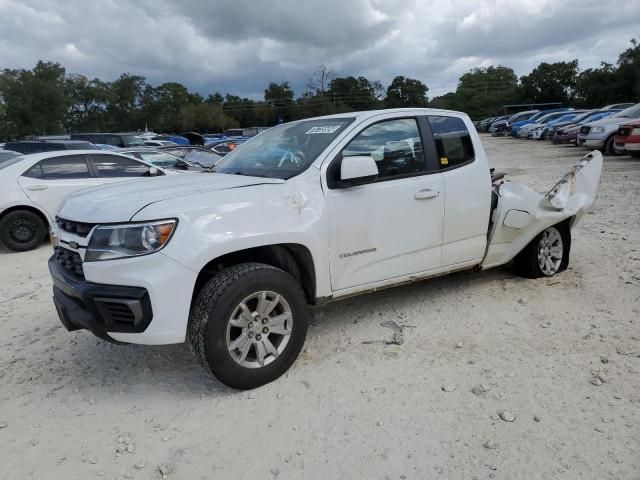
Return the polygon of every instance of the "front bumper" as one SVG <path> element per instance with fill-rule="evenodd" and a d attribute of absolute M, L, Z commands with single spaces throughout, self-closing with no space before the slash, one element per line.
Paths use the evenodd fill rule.
<path fill-rule="evenodd" d="M 120 342 L 153 345 L 184 343 L 197 273 L 160 252 L 126 259 L 91 262 L 83 262 L 84 279 L 69 274 L 55 261 L 48 262 L 54 283 L 54 303 L 65 307 L 68 318 L 59 312 L 62 322 L 70 329 L 86 329 L 103 338 L 107 338 Z M 104 321 L 104 312 L 95 303 L 96 298 L 100 301 L 117 299 L 121 305 L 107 305 L 113 313 L 131 316 L 127 309 L 134 313 L 133 325 L 123 325 L 113 322 Z M 129 301 L 139 301 L 139 305 Z M 135 315 L 141 311 L 143 316 Z"/>
<path fill-rule="evenodd" d="M 48 264 L 53 283 L 53 299 L 60 320 L 67 330 L 72 331 L 80 329 L 87 329 L 99 337 L 113 339 L 107 332 L 136 333 L 141 333 L 145 331 L 154 317 L 148 292 L 145 288 L 135 287 L 107 285 L 89 282 L 72 276 L 60 267 L 54 256 L 49 259 Z"/>
<path fill-rule="evenodd" d="M 587 137 L 582 145 L 588 148 L 595 149 L 603 148 L 605 143 L 605 139 L 588 139 Z"/>

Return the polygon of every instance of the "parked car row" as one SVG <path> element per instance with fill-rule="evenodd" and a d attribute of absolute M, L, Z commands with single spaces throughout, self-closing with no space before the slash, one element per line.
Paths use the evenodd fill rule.
<path fill-rule="evenodd" d="M 556 144 L 571 144 L 601 151 L 606 154 L 613 155 L 628 153 L 633 156 L 640 154 L 639 140 L 640 104 L 623 103 L 610 105 L 596 109 L 584 109 L 560 108 L 551 110 L 522 112 L 506 117 L 492 117 L 475 123 L 476 129 L 481 132 L 488 132 L 495 136 L 508 136 L 536 140 L 549 140 Z"/>

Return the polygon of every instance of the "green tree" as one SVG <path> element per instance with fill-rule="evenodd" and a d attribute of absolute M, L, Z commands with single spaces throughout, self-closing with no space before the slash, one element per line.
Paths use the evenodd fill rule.
<path fill-rule="evenodd" d="M 336 78 L 330 82 L 326 95 L 333 104 L 335 111 L 339 112 L 370 109 L 378 105 L 378 101 L 376 97 L 376 90 L 373 84 L 369 80 L 362 76 L 358 77 L 349 76 Z"/>
<path fill-rule="evenodd" d="M 68 100 L 68 108 L 64 123 L 65 123 L 65 129 L 70 132 L 87 131 L 100 131 L 105 129 L 105 116 L 108 85 L 98 79 L 90 80 L 83 75 L 73 74 L 68 76 L 65 81 L 65 94 Z"/>
<path fill-rule="evenodd" d="M 55 134 L 64 132 L 64 120 L 67 112 L 68 100 L 65 94 L 65 69 L 57 63 L 39 61 L 33 70 L 3 70 L 0 81 L 0 94 L 3 105 L 3 136 L 8 137 Z"/>
<path fill-rule="evenodd" d="M 142 94 L 145 88 L 146 82 L 145 77 L 126 73 L 108 85 L 106 100 L 106 105 L 107 128 L 113 131 L 117 130 L 130 131 L 143 128 L 145 123 L 139 114 L 139 110 Z"/>
<path fill-rule="evenodd" d="M 578 74 L 578 59 L 566 62 L 547 63 L 543 62 L 529 74 L 520 78 L 521 86 L 521 95 L 525 100 L 538 103 L 551 102 L 560 102 L 566 104 L 572 101 L 573 95 L 576 85 Z"/>
<path fill-rule="evenodd" d="M 385 105 L 390 108 L 399 107 L 424 107 L 428 105 L 428 99 L 427 95 L 428 87 L 419 80 L 410 78 L 406 78 L 403 76 L 396 76 L 388 87 L 385 101 Z"/>
<path fill-rule="evenodd" d="M 271 114 L 270 119 L 272 124 L 291 120 L 294 112 L 293 106 L 294 92 L 287 81 L 278 84 L 273 82 L 272 81 L 264 92 L 264 99 L 271 107 Z"/>
<path fill-rule="evenodd" d="M 518 83 L 517 77 L 511 68 L 499 65 L 482 68 L 474 68 L 460 77 L 455 93 L 446 97 L 440 97 L 435 106 L 439 103 L 441 108 L 445 108 L 463 111 L 475 118 L 481 118 L 494 114 L 505 104 L 514 103 L 519 100 Z"/>
<path fill-rule="evenodd" d="M 617 62 L 616 81 L 616 99 L 624 101 L 638 101 L 640 98 L 640 43 L 635 39 L 630 40 L 631 46 L 620 54 Z"/>
<path fill-rule="evenodd" d="M 574 96 L 576 101 L 580 106 L 589 107 L 603 106 L 607 104 L 616 102 L 618 97 L 617 89 L 617 72 L 615 67 L 611 64 L 603 62 L 600 68 L 591 68 L 581 72 L 577 78 Z"/>

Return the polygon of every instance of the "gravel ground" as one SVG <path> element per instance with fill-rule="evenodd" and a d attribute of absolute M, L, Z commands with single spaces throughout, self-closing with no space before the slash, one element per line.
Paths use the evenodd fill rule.
<path fill-rule="evenodd" d="M 305 350 L 288 374 L 271 384 L 251 392 L 232 391 L 203 373 L 185 346 L 151 347 L 110 345 L 84 332 L 67 333 L 59 324 L 51 300 L 46 262 L 50 246 L 26 253 L 0 252 L 0 340 L 0 476 L 7 479 L 45 478 L 226 479 L 428 479 L 640 479 L 640 160 L 607 157 L 597 209 L 575 229 L 570 269 L 553 279 L 527 280 L 515 277 L 509 269 L 461 273 L 344 301 L 315 311 Z M 551 186 L 584 152 L 573 147 L 482 136 L 492 165 L 543 192 Z M 403 345 L 385 345 L 395 332 L 379 324 L 390 319 L 404 326 Z"/>

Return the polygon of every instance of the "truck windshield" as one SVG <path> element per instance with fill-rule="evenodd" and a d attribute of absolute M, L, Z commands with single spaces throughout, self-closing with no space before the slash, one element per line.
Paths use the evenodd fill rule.
<path fill-rule="evenodd" d="M 219 173 L 287 179 L 302 173 L 311 165 L 322 152 L 354 119 L 350 118 L 329 118 L 302 121 L 279 125 L 257 135 L 234 150 L 216 165 L 215 171 Z"/>

